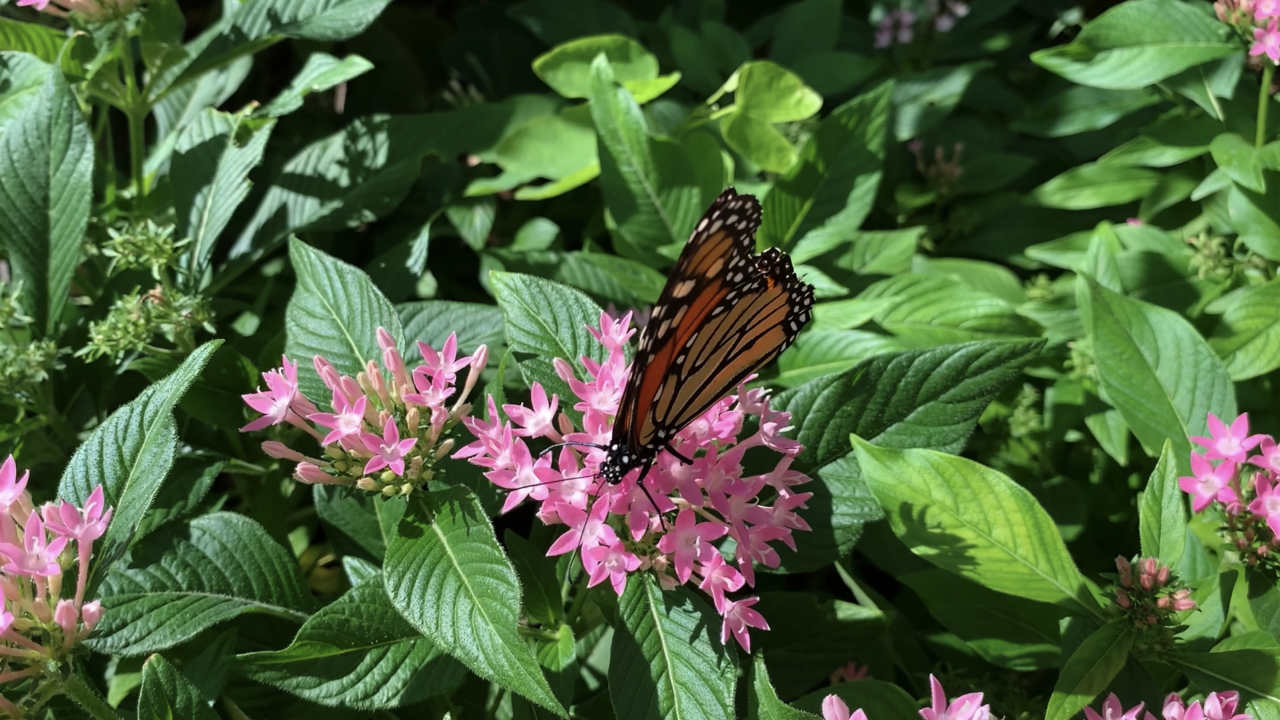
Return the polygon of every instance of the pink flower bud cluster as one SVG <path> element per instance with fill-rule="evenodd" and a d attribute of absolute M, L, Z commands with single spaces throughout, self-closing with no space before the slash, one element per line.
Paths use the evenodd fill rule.
<path fill-rule="evenodd" d="M 1188 611 L 1196 607 L 1188 589 L 1180 587 L 1178 581 L 1171 575 L 1170 568 L 1162 564 L 1155 558 L 1146 558 L 1130 560 L 1123 557 L 1116 557 L 1117 570 L 1116 603 L 1137 627 L 1155 626 L 1175 613 Z"/>
<path fill-rule="evenodd" d="M 47 661 L 65 656 L 77 643 L 88 636 L 103 615 L 99 601 L 83 601 L 93 543 L 105 533 L 113 511 L 105 506 L 103 488 L 96 486 L 82 509 L 64 501 L 35 508 L 26 487 L 30 472 L 18 476 L 15 460 L 10 455 L 0 467 L 0 574 L 0 687 L 28 682 L 27 695 L 38 698 L 37 689 Z M 73 597 L 64 597 L 70 585 L 64 581 L 64 571 L 77 568 Z M 18 710 L 12 700 L 0 696 L 0 709 L 17 718 Z"/>
<path fill-rule="evenodd" d="M 1241 554 L 1242 561 L 1251 566 L 1262 564 L 1274 567 L 1280 566 L 1276 551 L 1280 546 L 1280 448 L 1272 437 L 1260 434 L 1250 435 L 1247 413 L 1239 415 L 1229 427 L 1211 413 L 1207 418 L 1211 437 L 1193 437 L 1189 439 L 1205 448 L 1204 454 L 1193 452 L 1190 458 L 1192 475 L 1179 478 L 1179 488 L 1192 496 L 1192 510 L 1198 514 L 1211 507 L 1221 510 L 1227 519 L 1223 528 L 1230 541 Z M 1257 448 L 1257 454 L 1249 454 Z"/>
<path fill-rule="evenodd" d="M 436 463 L 452 451 L 455 443 L 450 431 L 472 410 L 467 400 L 488 361 L 488 348 L 482 344 L 472 356 L 457 357 L 457 336 L 451 333 L 440 352 L 424 343 L 417 343 L 424 364 L 408 369 L 393 337 L 384 328 L 377 328 L 377 342 L 382 351 L 381 365 L 371 360 L 355 378 L 339 374 L 333 365 L 321 355 L 313 357 L 314 368 L 330 392 L 332 412 L 322 412 L 298 388 L 297 365 L 282 357 L 282 367 L 262 373 L 267 389 L 244 395 L 245 402 L 263 416 L 240 428 L 243 433 L 285 423 L 309 433 L 321 447 L 323 457 L 309 457 L 276 440 L 262 443 L 263 450 L 272 457 L 296 462 L 294 479 L 309 484 L 350 485 L 388 497 L 409 494 L 435 477 Z M 460 393 L 457 386 L 458 374 L 467 371 Z"/>
<path fill-rule="evenodd" d="M 957 21 L 968 14 L 970 9 L 967 3 L 957 0 L 924 0 L 923 18 L 911 9 L 901 8 L 891 11 L 882 17 L 877 27 L 874 42 L 875 47 L 881 49 L 887 48 L 895 44 L 909 44 L 915 39 L 917 19 L 932 20 L 933 31 L 945 33 L 953 29 Z"/>
<path fill-rule="evenodd" d="M 630 313 L 617 322 L 602 312 L 599 328 L 587 328 L 609 352 L 604 363 L 582 358 L 590 380 L 580 380 L 569 362 L 556 358 L 553 366 L 578 399 L 573 408 L 583 414 L 580 427 L 559 406 L 561 399 L 533 382 L 530 405 L 503 405 L 507 421 L 503 421 L 491 396 L 487 420 L 465 418 L 466 427 L 478 438 L 455 454 L 487 469 L 486 478 L 508 491 L 504 513 L 529 498 L 539 504 L 538 516 L 545 524 L 565 524 L 569 528 L 551 547 L 547 555 L 567 554 L 579 548 L 591 587 L 608 579 L 616 592 L 622 594 L 629 573 L 654 572 L 665 589 L 691 582 L 709 595 L 723 619 L 722 639 L 732 636 L 749 651 L 748 628 L 769 628 L 754 606 L 759 598 L 730 599 L 728 595 L 755 584 L 755 564 L 776 568 L 782 560 L 771 543 L 781 542 L 794 549 L 793 531 L 810 529 L 797 512 L 812 495 L 792 490 L 810 478 L 789 468 L 802 445 L 781 435 L 790 420 L 789 413 L 772 410 L 764 389 L 743 390 L 722 400 L 676 435 L 671 446 L 693 463 L 689 465 L 663 451 L 645 476 L 646 493 L 634 472 L 614 486 L 597 479 L 623 390 L 630 368 L 622 349 L 633 334 Z M 766 474 L 743 476 L 743 453 L 760 445 L 782 455 L 775 468 Z M 563 446 L 556 455 L 534 453 L 526 442 L 534 439 L 585 444 Z M 748 418 L 757 418 L 757 430 L 747 437 L 738 439 Z M 735 543 L 729 558 L 717 544 L 727 536 Z"/>
<path fill-rule="evenodd" d="M 853 660 L 841 666 L 831 673 L 829 680 L 831 685 L 868 679 L 870 678 L 869 667 L 858 663 Z"/>
<path fill-rule="evenodd" d="M 37 10 L 58 16 L 64 17 L 70 12 L 75 12 L 92 21 L 104 20 L 109 18 L 122 16 L 130 12 L 139 4 L 140 0 L 18 0 L 17 6 L 33 6 Z"/>
<path fill-rule="evenodd" d="M 1239 702 L 1239 694 L 1233 690 L 1219 693 L 1209 693 L 1203 701 L 1195 701 L 1187 705 L 1177 693 L 1170 693 L 1165 699 L 1162 710 L 1163 720 L 1253 720 L 1251 715 L 1236 712 Z M 1112 692 L 1102 704 L 1103 712 L 1099 713 L 1088 706 L 1084 711 L 1087 720 L 1140 720 L 1157 720 L 1151 712 L 1143 713 L 1144 703 L 1140 702 L 1126 711 L 1116 695 Z"/>

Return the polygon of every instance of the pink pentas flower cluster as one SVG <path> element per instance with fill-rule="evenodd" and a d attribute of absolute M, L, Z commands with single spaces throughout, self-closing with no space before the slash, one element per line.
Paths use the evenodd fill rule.
<path fill-rule="evenodd" d="M 909 44 L 915 39 L 918 19 L 931 23 L 934 32 L 946 33 L 953 29 L 959 19 L 968 15 L 970 9 L 967 3 L 957 0 L 925 0 L 918 11 L 905 7 L 887 12 L 878 22 L 873 46 L 880 49 L 887 48 L 895 44 Z"/>
<path fill-rule="evenodd" d="M 1223 22 L 1230 25 L 1250 43 L 1249 56 L 1265 55 L 1273 64 L 1280 65 L 1280 0 L 1218 0 L 1213 4 L 1218 17 Z"/>
<path fill-rule="evenodd" d="M 1163 720 L 1253 720 L 1251 715 L 1237 712 L 1240 697 L 1234 690 L 1220 693 L 1209 693 L 1203 701 L 1195 701 L 1187 705 L 1177 693 L 1172 693 L 1167 696 L 1163 704 L 1162 713 Z M 1144 713 L 1144 703 L 1140 703 L 1126 710 L 1113 692 L 1103 701 L 1101 713 L 1087 706 L 1084 711 L 1087 720 L 1157 720 L 1155 715 L 1148 711 Z"/>
<path fill-rule="evenodd" d="M 1207 418 L 1211 437 L 1191 437 L 1192 441 L 1204 448 L 1204 453 L 1193 452 L 1190 458 L 1192 475 L 1179 478 L 1179 487 L 1191 496 L 1193 512 L 1199 513 L 1215 507 L 1225 515 L 1224 533 L 1241 553 L 1242 560 L 1252 566 L 1260 563 L 1277 567 L 1276 549 L 1280 549 L 1280 447 L 1270 435 L 1250 434 L 1247 414 L 1240 414 L 1229 426 L 1211 413 Z"/>
<path fill-rule="evenodd" d="M 452 333 L 439 351 L 423 342 L 416 343 L 423 363 L 411 369 L 407 366 L 392 335 L 381 327 L 375 336 L 382 353 L 381 364 L 372 360 L 353 378 L 339 373 L 328 359 L 315 355 L 312 365 L 330 393 L 330 412 L 323 412 L 298 389 L 297 364 L 284 356 L 281 367 L 262 373 L 266 388 L 243 396 L 246 404 L 262 415 L 240 429 L 245 433 L 284 423 L 310 434 L 321 448 L 321 457 L 310 457 L 278 441 L 263 442 L 263 451 L 273 457 L 295 462 L 294 479 L 309 484 L 350 485 L 389 497 L 409 494 L 436 476 L 436 464 L 455 448 L 451 432 L 472 409 L 467 400 L 488 361 L 488 348 L 482 344 L 471 356 L 458 357 L 457 337 Z M 459 376 L 465 372 L 462 387 L 458 387 Z"/>
<path fill-rule="evenodd" d="M 0 687 L 26 682 L 38 685 L 47 662 L 64 656 L 91 633 L 103 614 L 99 601 L 85 602 L 84 594 L 94 542 L 106 532 L 113 510 L 105 505 L 102 486 L 95 487 L 82 508 L 65 501 L 36 508 L 26 488 L 30 472 L 18 473 L 14 458 L 10 455 L 0 466 L 0 656 Z M 0 696 L 0 709 L 18 718 L 18 708 L 11 699 Z M 65 571 L 76 568 L 74 593 L 66 597 L 71 584 L 64 579 Z M 33 684 L 26 689 L 29 696 L 37 692 Z"/>
<path fill-rule="evenodd" d="M 504 420 L 491 396 L 486 420 L 470 417 L 463 421 L 477 439 L 454 455 L 486 468 L 485 477 L 507 491 L 504 513 L 527 499 L 538 504 L 537 516 L 547 525 L 562 524 L 568 528 L 551 546 L 547 555 L 567 554 L 579 548 L 590 587 L 608 581 L 620 596 L 630 574 L 652 571 L 667 590 L 690 582 L 708 594 L 723 620 L 722 638 L 734 637 L 745 650 L 750 648 L 749 628 L 768 629 L 768 624 L 755 608 L 758 597 L 731 599 L 730 595 L 755 584 L 756 564 L 774 569 L 782 562 L 774 545 L 781 542 L 794 550 L 793 531 L 810 529 L 798 512 L 812 495 L 793 490 L 810 479 L 789 467 L 803 446 L 783 436 L 791 415 L 771 409 L 764 389 L 743 390 L 720 401 L 676 435 L 671 446 L 691 464 L 662 451 L 644 478 L 646 493 L 635 472 L 614 486 L 597 479 L 629 369 L 623 348 L 634 333 L 630 313 L 617 321 L 602 312 L 599 328 L 587 328 L 609 353 L 604 363 L 581 357 L 589 379 L 580 379 L 570 363 L 557 357 L 552 364 L 576 398 L 549 397 L 540 383 L 532 383 L 529 405 L 503 404 Z M 743 476 L 743 454 L 752 447 L 765 447 L 779 454 L 778 464 L 767 474 Z M 527 443 L 537 440 L 566 444 L 555 453 L 536 454 Z M 583 418 L 578 425 L 561 407 L 571 401 Z M 738 437 L 750 417 L 758 428 L 744 439 Z M 735 544 L 730 558 L 717 544 L 728 538 Z"/>
<path fill-rule="evenodd" d="M 17 6 L 31 6 L 40 11 L 59 16 L 65 16 L 70 12 L 76 12 L 91 20 L 98 20 L 116 16 L 121 16 L 131 11 L 139 4 L 139 0 L 18 0 Z"/>
<path fill-rule="evenodd" d="M 934 676 L 930 674 L 931 696 L 931 705 L 920 710 L 919 714 L 923 720 L 991 720 L 990 706 L 982 703 L 984 694 L 980 692 L 966 694 L 949 701 L 941 682 Z M 822 704 L 822 712 L 823 720 L 868 720 L 864 711 L 859 709 L 851 713 L 843 700 L 833 693 L 825 697 Z"/>

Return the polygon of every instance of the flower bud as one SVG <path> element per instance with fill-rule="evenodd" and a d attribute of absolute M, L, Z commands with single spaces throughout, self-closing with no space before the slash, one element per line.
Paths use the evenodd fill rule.
<path fill-rule="evenodd" d="M 433 460 L 437 461 L 441 460 L 451 452 L 455 445 L 455 440 L 452 438 L 448 438 L 439 444 L 433 456 Z"/>
<path fill-rule="evenodd" d="M 100 601 L 96 600 L 84 604 L 81 610 L 81 615 L 86 629 L 86 633 L 92 631 L 102 617 L 103 611 Z"/>
<path fill-rule="evenodd" d="M 300 462 L 295 469 L 294 478 L 300 482 L 307 484 L 342 484 L 341 480 L 325 472 L 318 466 L 308 462 Z"/>
<path fill-rule="evenodd" d="M 1167 566 L 1161 565 L 1158 570 L 1156 576 L 1157 585 L 1164 586 L 1168 584 L 1170 577 L 1170 568 Z"/>
<path fill-rule="evenodd" d="M 398 493 L 398 488 L 393 485 L 387 485 L 382 488 L 381 493 L 384 496 L 389 498 L 394 496 Z"/>
<path fill-rule="evenodd" d="M 356 483 L 356 487 L 362 490 L 373 492 L 380 492 L 383 485 L 370 477 L 366 476 L 360 478 Z"/>
<path fill-rule="evenodd" d="M 1129 609 L 1132 604 L 1128 594 L 1123 588 L 1116 588 L 1116 601 L 1119 606 L 1125 609 Z"/>
<path fill-rule="evenodd" d="M 305 456 L 298 452 L 277 441 L 264 441 L 261 446 L 264 453 L 271 457 L 278 459 L 288 460 L 299 463 L 305 461 Z"/>
<path fill-rule="evenodd" d="M 75 604 L 72 600 L 63 599 L 57 603 L 54 613 L 54 620 L 61 628 L 63 632 L 63 647 L 69 647 L 74 642 L 77 636 L 77 625 L 79 617 Z"/>

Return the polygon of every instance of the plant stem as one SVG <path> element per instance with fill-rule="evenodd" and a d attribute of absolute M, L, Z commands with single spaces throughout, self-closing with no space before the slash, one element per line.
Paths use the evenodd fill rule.
<path fill-rule="evenodd" d="M 1266 136 L 1266 126 L 1267 114 L 1270 102 L 1270 89 L 1272 84 L 1276 65 L 1267 63 L 1264 67 L 1259 94 L 1255 143 L 1255 147 L 1261 147 L 1265 144 Z"/>
<path fill-rule="evenodd" d="M 120 718 L 98 693 L 95 689 L 83 680 L 77 668 L 76 672 L 71 673 L 64 681 L 63 690 L 92 717 L 96 720 L 120 720 Z"/>
<path fill-rule="evenodd" d="M 132 46 L 132 40 L 126 28 L 121 42 L 123 71 L 126 88 L 125 111 L 128 122 L 130 165 L 130 171 L 136 199 L 145 196 L 148 190 L 144 169 L 145 141 L 145 120 L 148 110 L 137 85 L 136 69 Z"/>

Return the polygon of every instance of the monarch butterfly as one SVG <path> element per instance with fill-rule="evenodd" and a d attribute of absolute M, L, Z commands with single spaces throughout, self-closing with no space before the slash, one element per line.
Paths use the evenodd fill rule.
<path fill-rule="evenodd" d="M 663 449 L 687 464 L 692 462 L 670 446 L 678 433 L 752 374 L 786 350 L 809 319 L 814 300 L 813 287 L 797 278 L 789 257 L 776 247 L 754 254 L 754 235 L 761 223 L 761 209 L 756 197 L 725 189 L 702 217 L 676 263 L 644 329 L 624 389 L 599 477 L 611 485 L 618 485 L 630 471 L 639 468 L 640 487 L 648 494 L 642 480 Z"/>

